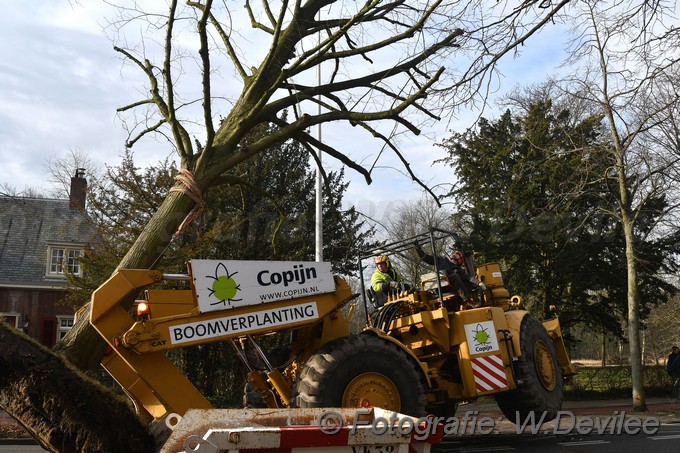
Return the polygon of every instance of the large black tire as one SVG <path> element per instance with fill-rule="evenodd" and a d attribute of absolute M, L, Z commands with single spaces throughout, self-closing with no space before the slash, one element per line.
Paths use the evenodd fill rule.
<path fill-rule="evenodd" d="M 563 377 L 557 358 L 555 347 L 547 331 L 537 319 L 530 315 L 526 315 L 522 321 L 520 329 L 520 335 L 521 355 L 516 378 L 522 381 L 515 390 L 496 394 L 495 398 L 499 407 L 508 420 L 523 423 L 532 411 L 537 423 L 545 413 L 544 421 L 554 420 L 563 403 Z"/>
<path fill-rule="evenodd" d="M 373 406 L 419 417 L 425 415 L 426 400 L 420 373 L 414 360 L 395 345 L 385 340 L 366 334 L 340 338 L 325 345 L 306 362 L 296 383 L 293 398 L 293 405 L 302 408 L 327 407 L 358 407 Z"/>
<path fill-rule="evenodd" d="M 262 398 L 262 397 L 253 384 L 248 381 L 244 384 L 243 405 L 244 408 L 266 408 L 267 406 Z"/>

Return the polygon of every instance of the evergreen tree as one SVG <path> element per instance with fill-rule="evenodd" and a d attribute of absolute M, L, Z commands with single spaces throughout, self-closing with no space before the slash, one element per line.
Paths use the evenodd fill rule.
<path fill-rule="evenodd" d="M 501 260 L 505 273 L 506 284 L 512 291 L 523 295 L 528 306 L 535 311 L 547 313 L 551 306 L 557 306 L 564 327 L 579 323 L 622 336 L 621 324 L 626 308 L 626 277 L 623 236 L 619 223 L 602 213 L 613 205 L 613 199 L 596 175 L 601 174 L 607 163 L 602 157 L 607 146 L 599 117 L 577 118 L 567 109 L 554 109 L 550 101 L 536 101 L 521 115 L 506 111 L 497 121 L 481 120 L 477 129 L 454 135 L 443 144 L 450 154 L 446 160 L 456 171 L 460 182 L 449 195 L 455 199 L 459 208 L 456 220 L 463 227 L 478 255 L 477 263 L 488 259 Z M 655 289 L 663 285 L 656 276 L 665 261 L 661 246 L 650 242 L 646 277 Z M 658 292 L 649 295 L 648 302 L 661 300 L 664 296 Z M 655 210 L 663 209 L 661 201 Z"/>

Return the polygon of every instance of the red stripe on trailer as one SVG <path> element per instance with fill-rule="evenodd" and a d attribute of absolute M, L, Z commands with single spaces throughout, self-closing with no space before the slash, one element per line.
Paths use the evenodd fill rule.
<path fill-rule="evenodd" d="M 271 449 L 273 448 L 265 448 L 263 449 L 243 449 L 235 450 L 241 453 L 292 453 L 292 449 L 277 448 Z"/>
<path fill-rule="evenodd" d="M 285 448 L 313 447 L 334 446 L 347 446 L 349 438 L 349 426 L 343 426 L 336 434 L 326 434 L 317 426 L 296 426 L 286 427 L 284 426 L 280 428 L 280 447 Z"/>
<path fill-rule="evenodd" d="M 414 429 L 411 433 L 411 443 L 417 443 L 429 442 L 432 443 L 441 443 L 443 436 L 443 424 L 441 423 L 434 424 L 436 417 L 431 415 L 427 418 L 431 420 L 428 423 L 422 422 L 418 425 L 418 430 Z M 409 451 L 416 451 L 413 446 L 409 445 Z"/>
<path fill-rule="evenodd" d="M 274 448 L 252 449 L 239 449 L 238 453 L 292 453 L 300 448 L 315 448 L 343 446 L 347 447 L 351 446 L 349 441 L 350 437 L 350 427 L 346 426 L 342 427 L 338 433 L 332 434 L 326 434 L 321 431 L 318 426 L 295 426 L 291 427 L 279 427 L 274 430 L 280 432 L 279 439 L 279 446 Z M 434 420 L 431 422 L 418 424 L 418 432 L 414 429 L 411 433 L 411 439 L 412 443 L 440 443 L 443 437 L 443 426 L 440 422 L 433 426 Z M 420 453 L 421 450 L 409 444 L 409 453 Z M 358 446 L 357 449 L 366 449 L 366 447 Z"/>

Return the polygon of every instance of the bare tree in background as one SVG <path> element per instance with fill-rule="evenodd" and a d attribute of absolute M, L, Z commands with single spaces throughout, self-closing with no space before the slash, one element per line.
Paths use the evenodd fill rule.
<path fill-rule="evenodd" d="M 680 323 L 680 295 L 676 295 L 667 303 L 651 309 L 649 316 L 645 319 L 645 324 L 650 353 L 646 356 L 653 358 L 656 363 L 665 365 L 666 356 L 670 353 L 671 346 L 680 344 L 680 332 L 677 327 Z"/>
<path fill-rule="evenodd" d="M 452 229 L 450 225 L 452 212 L 448 209 L 439 205 L 434 199 L 424 192 L 420 199 L 401 204 L 390 213 L 387 226 L 388 242 L 403 240 L 428 231 L 432 228 Z M 394 257 L 397 267 L 406 280 L 418 285 L 421 274 L 434 271 L 431 265 L 423 264 L 414 249 L 407 252 L 407 256 L 401 257 Z M 430 249 L 429 244 L 423 244 L 426 250 Z"/>
<path fill-rule="evenodd" d="M 32 187 L 26 187 L 22 190 L 20 190 L 16 187 L 11 185 L 7 182 L 3 182 L 5 183 L 0 183 L 0 196 L 19 197 L 44 198 L 45 196 L 41 189 Z"/>
<path fill-rule="evenodd" d="M 0 195 L 40 198 L 50 197 L 55 198 L 68 198 L 70 192 L 71 180 L 78 168 L 84 168 L 87 175 L 91 178 L 97 178 L 99 174 L 99 170 L 97 164 L 90 159 L 87 152 L 82 150 L 69 148 L 65 155 L 55 156 L 51 157 L 48 162 L 44 165 L 44 169 L 50 177 L 49 182 L 54 185 L 47 194 L 41 189 L 26 187 L 22 190 L 19 190 L 15 187 L 11 186 L 7 183 L 0 183 Z"/>
<path fill-rule="evenodd" d="M 655 222 L 662 228 L 663 219 L 677 212 L 677 200 L 673 200 L 672 189 L 677 180 L 678 156 L 677 152 L 678 130 L 668 121 L 675 121 L 679 105 L 677 90 L 668 90 L 670 81 L 678 80 L 680 53 L 680 32 L 676 27 L 664 25 L 673 7 L 660 2 L 618 3 L 613 5 L 597 1 L 579 2 L 582 13 L 575 29 L 576 39 L 572 42 L 571 61 L 578 68 L 570 79 L 568 91 L 600 107 L 612 139 L 604 152 L 604 157 L 610 164 L 604 177 L 617 205 L 608 213 L 620 221 L 625 235 L 628 290 L 628 336 L 630 347 L 634 410 L 646 410 L 643 378 L 640 327 L 641 304 L 638 287 L 639 245 L 651 237 L 640 237 L 636 226 L 641 222 Z M 660 203 L 664 203 L 662 216 L 650 219 L 649 212 Z M 651 235 L 668 233 L 661 228 L 653 228 Z"/>
<path fill-rule="evenodd" d="M 99 165 L 91 159 L 86 151 L 79 149 L 69 148 L 64 155 L 52 156 L 44 166 L 45 170 L 50 176 L 49 182 L 55 185 L 50 194 L 56 198 L 68 198 L 70 192 L 71 182 L 71 178 L 75 175 L 76 169 L 81 168 L 85 170 L 85 174 L 88 179 L 96 179 L 100 176 Z"/>
<path fill-rule="evenodd" d="M 411 178 L 428 190 L 412 171 L 399 145 L 403 134 L 417 134 L 432 121 L 481 95 L 498 58 L 509 53 L 556 16 L 568 2 L 530 1 L 519 3 L 471 1 L 340 1 L 326 0 L 245 2 L 244 10 L 236 10 L 232 3 L 205 1 L 147 3 L 148 8 L 169 8 L 143 11 L 137 2 L 117 3 L 119 14 L 106 28 L 116 40 L 115 50 L 128 63 L 145 75 L 149 84 L 142 97 L 119 109 L 129 127 L 129 148 L 153 136 L 164 138 L 180 157 L 180 178 L 118 267 L 143 269 L 153 265 L 172 240 L 174 234 L 183 230 L 201 206 L 203 193 L 220 184 L 240 184 L 239 175 L 229 172 L 239 163 L 277 143 L 295 138 L 316 157 L 315 149 L 362 174 L 370 182 L 370 171 L 361 165 L 364 155 L 354 150 L 384 150 L 395 155 Z M 87 451 L 75 433 L 85 430 L 94 433 L 96 426 L 85 427 L 76 419 L 66 438 L 48 437 L 44 426 L 56 426 L 61 433 L 69 411 L 58 405 L 45 405 L 41 379 L 28 379 L 37 398 L 21 400 L 7 390 L 11 383 L 0 386 L 0 402 L 48 448 L 72 451 Z M 78 368 L 87 369 L 100 360 L 105 345 L 87 321 L 87 310 L 56 349 Z M 361 132 L 364 138 L 350 141 L 342 132 L 336 142 L 314 138 L 309 129 L 328 122 Z M 242 140 L 253 127 L 268 122 L 279 126 L 275 132 L 245 146 Z M 98 420 L 100 441 L 107 442 L 112 426 L 127 433 L 120 416 L 109 422 Z M 75 412 L 106 412 L 83 398 L 72 398 L 80 404 Z M 27 340 L 6 334 L 4 340 L 20 349 Z M 31 376 L 33 368 L 29 362 L 14 381 Z M 0 383 L 9 381 L 2 378 L 4 354 L 0 351 Z M 62 385 L 57 397 L 68 401 Z M 100 451 L 114 451 L 109 447 L 99 446 Z M 141 42 L 132 44 L 140 32 Z"/>

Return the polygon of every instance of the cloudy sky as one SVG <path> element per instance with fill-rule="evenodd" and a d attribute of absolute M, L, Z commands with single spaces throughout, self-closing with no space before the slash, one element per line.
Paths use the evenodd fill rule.
<path fill-rule="evenodd" d="M 0 17 L 0 55 L 0 158 L 2 162 L 0 183 L 19 190 L 29 187 L 50 191 L 49 175 L 45 167 L 50 160 L 63 156 L 70 150 L 86 151 L 92 160 L 102 165 L 119 163 L 126 136 L 115 109 L 140 98 L 138 91 L 144 84 L 138 73 L 123 66 L 109 39 L 104 36 L 101 25 L 113 13 L 103 2 L 86 0 L 76 3 L 65 0 L 34 0 L 27 2 L 0 0 L 3 13 Z M 421 189 L 399 170 L 393 168 L 394 162 L 385 157 L 377 164 L 387 168 L 375 170 L 373 184 L 367 187 L 362 178 L 348 172 L 348 178 L 352 181 L 347 199 L 369 214 L 380 215 L 380 211 L 392 209 L 398 202 L 420 198 Z M 558 63 L 561 44 L 552 38 L 555 34 L 550 33 L 527 43 L 521 58 L 515 61 L 510 60 L 504 65 L 500 91 L 506 91 L 516 84 L 542 80 Z M 443 150 L 433 145 L 448 135 L 446 123 L 442 123 L 419 138 L 404 143 L 407 156 L 418 176 L 433 186 L 451 180 L 450 169 L 430 165 L 435 159 L 443 157 Z M 135 153 L 140 162 L 157 162 L 173 152 L 167 145 L 148 143 Z M 475 112 L 465 112 L 448 123 L 449 128 L 462 132 L 474 116 Z M 323 136 L 335 134 L 332 126 L 324 126 Z"/>
<path fill-rule="evenodd" d="M 125 136 L 116 118 L 115 110 L 121 103 L 121 93 L 130 92 L 120 73 L 121 64 L 112 50 L 110 42 L 103 36 L 94 20 L 80 7 L 73 8 L 64 0 L 40 0 L 33 2 L 20 2 L 1 0 L 2 7 L 0 51 L 0 155 L 3 170 L 0 181 L 20 190 L 27 186 L 38 188 L 49 188 L 48 174 L 44 167 L 50 159 L 64 155 L 68 149 L 88 151 L 95 161 L 110 162 L 122 148 Z"/>

